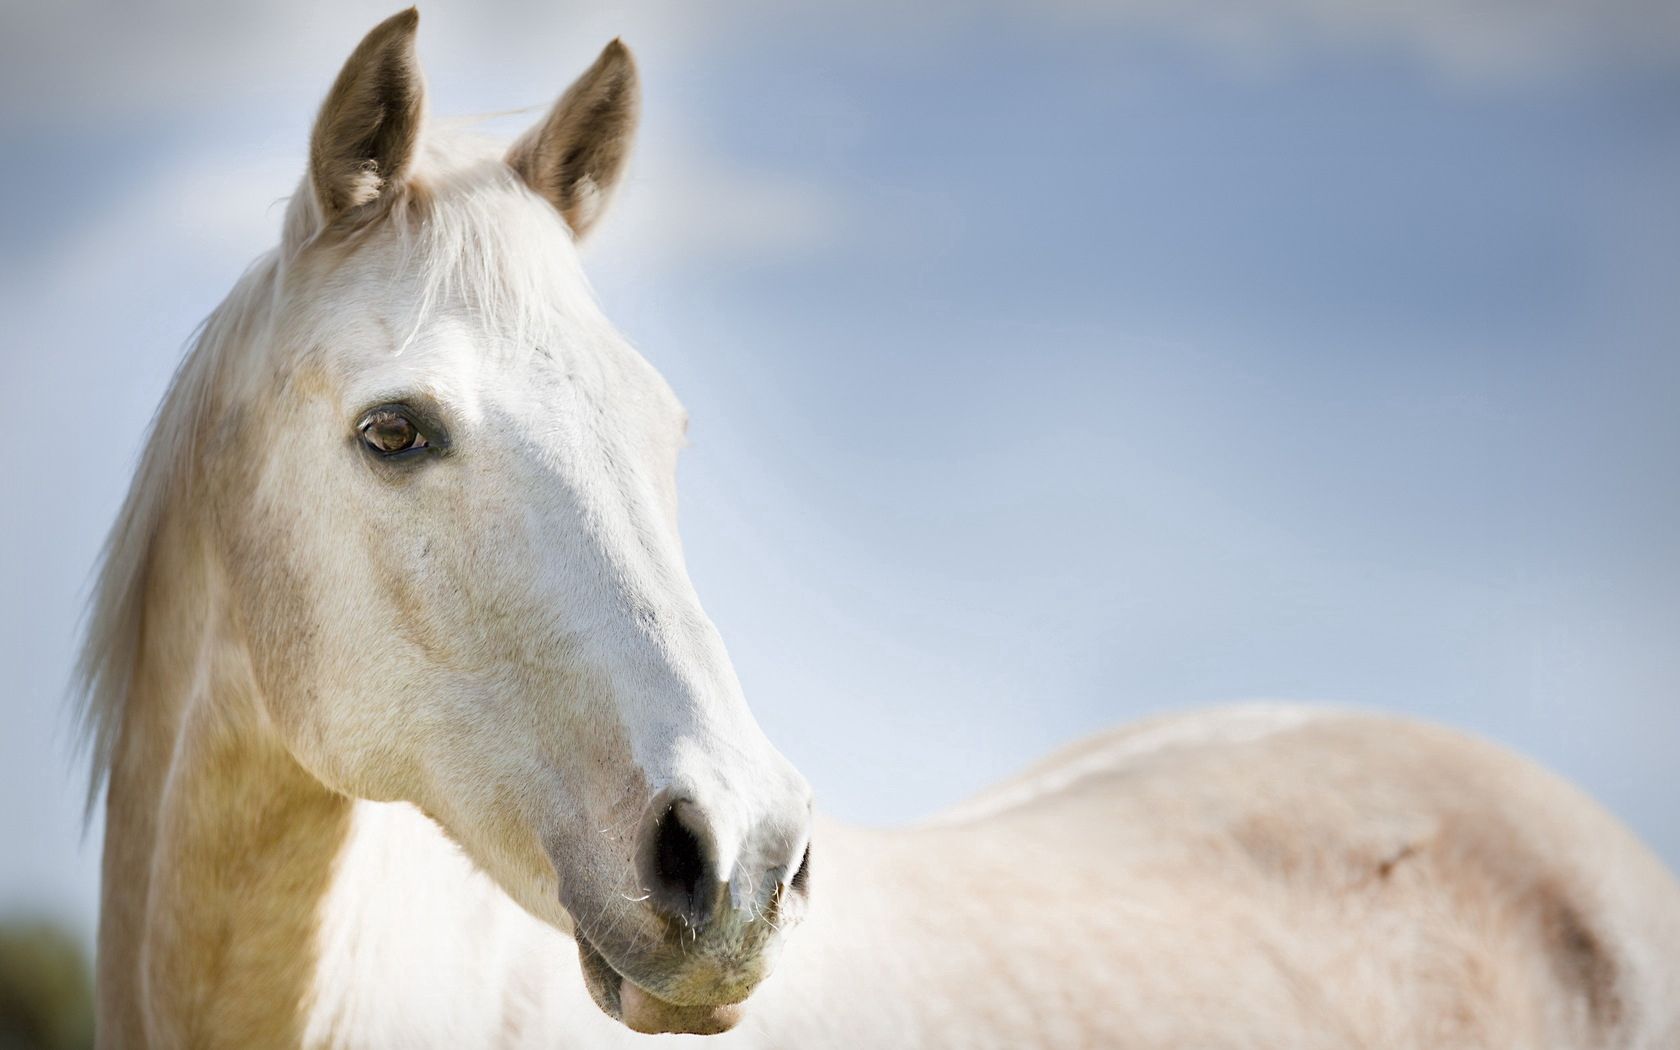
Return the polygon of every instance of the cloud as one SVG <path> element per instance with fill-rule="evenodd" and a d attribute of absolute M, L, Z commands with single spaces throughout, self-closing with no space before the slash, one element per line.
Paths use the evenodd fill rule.
<path fill-rule="evenodd" d="M 1493 80 L 1545 76 L 1587 67 L 1617 67 L 1630 64 L 1680 65 L 1680 6 L 1657 0 L 1277 0 L 1254 3 L 1231 0 L 1049 0 L 1050 17 L 1153 27 L 1179 33 L 1210 45 L 1239 60 L 1279 60 L 1310 51 L 1388 51 L 1411 56 L 1454 77 L 1467 80 Z"/>
<path fill-rule="evenodd" d="M 71 0 L 65 3 L 13 5 L 0 38 L 0 119 L 16 122 L 106 119 L 141 113 L 196 113 L 225 110 L 253 100 L 319 99 L 356 42 L 372 26 L 395 11 L 399 0 L 356 0 L 312 9 L 280 0 L 225 5 L 202 0 L 166 5 L 135 5 Z M 704 39 L 705 22 L 696 22 L 685 6 L 666 0 L 618 12 L 576 2 L 548 2 L 431 0 L 423 5 L 420 51 L 428 72 L 490 85 L 519 77 L 522 70 L 545 78 L 519 101 L 534 102 L 553 97 L 615 34 L 634 39 L 638 50 L 678 51 Z M 504 108 L 506 97 L 489 108 Z"/>
<path fill-rule="evenodd" d="M 355 41 L 390 5 L 382 0 L 301 17 L 287 5 L 177 5 L 144 14 L 125 6 L 108 11 L 86 4 L 36 5 L 20 11 L 0 39 L 0 141 L 5 141 L 4 122 L 51 122 L 55 137 L 95 141 L 114 124 L 157 129 L 158 139 L 131 148 L 156 151 L 157 170 L 142 164 L 110 182 L 125 191 L 70 219 L 41 251 L 0 251 L 0 270 L 37 289 L 56 280 L 85 282 L 149 246 L 220 259 L 230 249 L 246 259 L 275 242 L 280 208 L 265 206 L 293 191 L 303 164 L 304 140 L 315 103 Z M 654 3 L 620 14 L 570 4 L 513 4 L 427 4 L 420 45 L 437 113 L 505 110 L 509 103 L 530 105 L 529 112 L 493 122 L 511 136 L 552 101 L 606 40 L 621 34 L 634 41 L 658 106 L 649 106 L 636 158 L 613 214 L 590 247 L 592 270 L 641 274 L 702 258 L 727 262 L 786 255 L 831 242 L 840 228 L 841 196 L 814 181 L 728 158 L 690 129 L 703 123 L 677 91 L 657 84 L 719 23 L 697 24 L 683 5 Z"/>
<path fill-rule="evenodd" d="M 644 280 L 650 269 L 674 268 L 702 261 L 711 264 L 785 259 L 837 244 L 845 228 L 845 200 L 831 187 L 771 170 L 743 167 L 692 144 L 673 143 L 645 133 L 646 145 L 597 240 L 589 246 L 589 268 L 608 280 L 640 274 Z"/>
<path fill-rule="evenodd" d="M 127 192 L 102 202 L 100 210 L 81 216 L 57 239 L 20 257 L 0 254 L 0 273 L 5 274 L 5 299 L 17 299 L 15 317 L 52 319 L 89 301 L 131 301 L 132 296 L 176 282 L 180 261 L 189 260 L 211 272 L 226 270 L 228 286 L 244 264 L 277 242 L 284 197 L 295 187 L 302 158 L 286 159 L 276 155 L 236 157 L 206 148 L 177 155 Z"/>
<path fill-rule="evenodd" d="M 1118 32 L 1161 31 L 1193 40 L 1234 62 L 1270 62 L 1309 52 L 1388 51 L 1406 54 L 1462 79 L 1541 76 L 1583 67 L 1680 66 L 1680 5 L 1664 0 L 1037 0 L 903 4 L 872 0 L 817 10 L 752 0 L 705 4 L 658 0 L 632 5 L 492 0 L 478 3 L 432 0 L 424 5 L 423 52 L 429 64 L 479 82 L 520 81 L 524 69 L 558 75 L 581 69 L 595 47 L 621 33 L 650 55 L 673 59 L 712 52 L 736 40 L 779 34 L 849 34 L 862 41 L 906 33 L 919 46 L 937 47 L 955 25 L 987 20 L 1029 28 L 1069 24 Z M 0 121 L 22 122 L 155 111 L 204 110 L 234 100 L 306 89 L 313 99 L 362 33 L 394 8 L 393 0 L 359 0 L 310 8 L 280 2 L 137 5 L 71 0 L 65 3 L 12 5 L 0 40 Z"/>
<path fill-rule="evenodd" d="M 592 254 L 603 275 L 712 258 L 734 260 L 792 254 L 833 242 L 846 228 L 843 187 L 763 167 L 748 167 L 705 142 L 704 102 L 685 97 L 692 70 L 728 60 L 743 41 L 757 47 L 817 32 L 880 40 L 896 35 L 904 48 L 937 48 L 953 26 L 985 19 L 1044 28 L 1180 34 L 1232 64 L 1273 65 L 1310 52 L 1385 51 L 1410 55 L 1462 80 L 1506 79 L 1630 61 L 1680 64 L 1680 5 L 1642 0 L 1542 0 L 1521 4 L 1488 0 L 1059 0 L 899 5 L 871 0 L 820 14 L 752 0 L 700 5 L 660 0 L 629 6 L 497 0 L 474 4 L 432 0 L 425 5 L 421 47 L 440 112 L 491 110 L 550 101 L 607 38 L 621 34 L 635 43 L 654 99 L 630 183 Z M 201 2 L 142 6 L 73 2 L 15 6 L 0 37 L 0 126 L 50 126 L 55 134 L 97 136 L 114 126 L 176 128 L 175 152 L 192 155 L 146 186 L 151 196 L 137 212 L 103 214 L 130 227 L 165 208 L 209 231 L 218 223 L 274 225 L 250 191 L 250 173 L 234 172 L 240 154 L 272 149 L 280 128 L 295 129 L 297 166 L 311 111 L 356 38 L 391 9 L 391 0 L 358 0 L 313 10 L 275 1 L 235 5 Z M 133 230 L 106 229 L 101 236 L 128 237 Z M 290 192 L 291 170 L 277 193 Z"/>

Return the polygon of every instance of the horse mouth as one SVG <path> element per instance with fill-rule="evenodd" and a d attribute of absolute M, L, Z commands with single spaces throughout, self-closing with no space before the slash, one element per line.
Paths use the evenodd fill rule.
<path fill-rule="evenodd" d="M 586 986 L 593 1000 L 606 1014 L 635 1031 L 646 1034 L 676 1033 L 709 1035 L 724 1032 L 735 1026 L 743 1015 L 741 1003 L 696 1006 L 673 1004 L 657 997 L 619 972 L 580 930 L 576 934 L 580 961 Z"/>

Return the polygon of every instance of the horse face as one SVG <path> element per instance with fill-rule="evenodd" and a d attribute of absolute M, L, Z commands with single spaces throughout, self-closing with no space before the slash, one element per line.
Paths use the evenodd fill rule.
<path fill-rule="evenodd" d="M 266 709 L 298 759 L 326 784 L 355 797 L 416 803 L 525 908 L 576 935 L 590 991 L 604 1009 L 640 1030 L 718 1031 L 733 1023 L 736 1007 L 767 973 L 785 930 L 804 905 L 809 789 L 753 722 L 721 641 L 688 582 L 676 526 L 675 467 L 686 418 L 666 383 L 599 317 L 578 269 L 571 236 L 592 224 L 620 169 L 636 96 L 630 55 L 617 42 L 508 156 L 432 173 L 416 160 L 420 81 L 412 61 L 413 16 L 408 12 L 373 30 L 339 78 L 317 124 L 308 188 L 293 205 L 287 279 L 268 342 L 275 364 L 243 399 L 221 507 L 236 605 L 259 654 L 255 674 Z"/>

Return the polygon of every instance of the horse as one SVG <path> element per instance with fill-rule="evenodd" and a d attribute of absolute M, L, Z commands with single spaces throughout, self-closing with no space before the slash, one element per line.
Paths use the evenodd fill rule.
<path fill-rule="evenodd" d="M 674 478 L 687 417 L 672 390 L 605 320 L 584 279 L 577 247 L 599 220 L 625 168 L 640 101 L 635 61 L 616 39 L 535 126 L 506 149 L 427 120 L 412 8 L 381 23 L 355 49 L 325 97 L 277 247 L 254 263 L 198 332 L 156 416 L 98 572 L 80 669 L 81 717 L 106 815 L 97 971 L 101 1047 L 640 1046 L 661 1031 L 743 1047 L 1680 1047 L 1680 884 L 1636 837 L 1576 789 L 1517 755 L 1440 728 L 1344 709 L 1262 704 L 1163 717 L 1085 741 L 957 808 L 903 829 L 867 830 L 813 816 L 810 787 L 753 722 L 723 644 L 690 584 L 678 535 Z"/>

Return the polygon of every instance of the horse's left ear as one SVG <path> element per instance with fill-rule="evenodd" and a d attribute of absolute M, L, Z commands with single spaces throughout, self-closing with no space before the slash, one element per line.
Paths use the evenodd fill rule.
<path fill-rule="evenodd" d="M 383 200 L 387 202 L 408 175 L 419 135 L 423 108 L 423 84 L 414 49 L 419 13 L 412 7 L 389 18 L 370 31 L 345 64 L 323 104 L 312 135 L 310 154 L 310 179 L 326 220 L 331 222 Z"/>
<path fill-rule="evenodd" d="M 556 206 L 576 237 L 581 239 L 600 217 L 624 169 L 639 114 L 639 85 L 635 63 L 628 48 L 617 38 L 606 47 L 592 66 L 567 90 L 543 122 L 519 139 L 510 150 L 506 161 L 530 187 Z"/>

